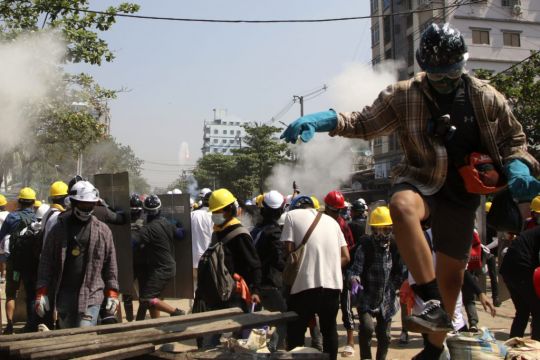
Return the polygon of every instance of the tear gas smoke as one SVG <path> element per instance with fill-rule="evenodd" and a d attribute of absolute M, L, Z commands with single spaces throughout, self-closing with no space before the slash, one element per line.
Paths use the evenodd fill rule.
<path fill-rule="evenodd" d="M 55 34 L 45 32 L 22 35 L 13 41 L 0 42 L 0 110 L 0 153 L 12 150 L 15 146 L 24 141 L 29 141 L 28 131 L 33 120 L 31 107 L 44 101 L 52 90 L 61 79 L 61 74 L 59 66 L 65 54 L 65 45 Z"/>
<path fill-rule="evenodd" d="M 339 137 L 331 138 L 325 134 L 317 134 L 313 140 L 308 143 L 299 143 L 291 146 L 297 158 L 296 164 L 280 164 L 273 168 L 273 172 L 267 182 L 268 188 L 276 189 L 286 195 L 292 193 L 292 181 L 296 181 L 302 194 L 315 195 L 320 199 L 329 191 L 339 188 L 341 184 L 349 182 L 353 167 L 354 158 L 351 146 L 358 145 L 360 140 L 352 140 Z M 381 66 L 374 68 L 361 64 L 352 64 L 346 67 L 343 72 L 339 74 L 329 82 L 329 89 L 327 95 L 330 99 L 331 106 L 338 112 L 359 111 L 365 106 L 370 104 L 385 87 L 397 81 L 397 71 L 399 64 L 387 61 Z"/>

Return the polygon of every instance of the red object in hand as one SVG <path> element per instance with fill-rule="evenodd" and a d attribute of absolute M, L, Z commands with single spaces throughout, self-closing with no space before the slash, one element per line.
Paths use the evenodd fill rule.
<path fill-rule="evenodd" d="M 533 282 L 535 291 L 538 298 L 540 298 L 540 266 L 536 268 L 533 275 Z"/>
<path fill-rule="evenodd" d="M 236 291 L 247 304 L 249 306 L 250 306 L 252 302 L 252 298 L 251 293 L 248 286 L 243 278 L 243 277 L 238 274 L 234 273 L 233 278 L 236 282 Z"/>
<path fill-rule="evenodd" d="M 119 293 L 116 290 L 112 289 L 108 289 L 104 291 L 104 294 L 106 298 L 108 297 L 117 299 L 119 297 Z"/>
<path fill-rule="evenodd" d="M 480 194 L 484 195 L 494 193 L 505 187 L 496 185 L 499 183 L 500 177 L 495 167 L 492 159 L 487 155 L 479 153 L 471 153 L 468 157 L 467 165 L 462 166 L 458 170 L 464 181 L 465 187 L 469 193 Z"/>

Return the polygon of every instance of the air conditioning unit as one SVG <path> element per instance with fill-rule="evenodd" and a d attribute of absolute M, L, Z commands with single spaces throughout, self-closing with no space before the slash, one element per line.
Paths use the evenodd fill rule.
<path fill-rule="evenodd" d="M 513 5 L 512 9 L 512 13 L 514 16 L 518 16 L 522 14 L 522 7 L 519 3 L 514 5 Z"/>

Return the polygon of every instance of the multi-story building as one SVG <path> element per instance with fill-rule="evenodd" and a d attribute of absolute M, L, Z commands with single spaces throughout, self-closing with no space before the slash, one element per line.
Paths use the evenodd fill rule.
<path fill-rule="evenodd" d="M 397 60 L 401 64 L 398 72 L 400 80 L 407 79 L 420 70 L 415 58 L 415 53 L 423 30 L 433 22 L 441 23 L 449 22 L 462 32 L 469 49 L 469 59 L 467 65 L 469 71 L 484 69 L 496 73 L 504 70 L 528 57 L 531 50 L 540 50 L 540 1 L 536 0 L 371 0 L 371 14 L 376 16 L 371 19 L 372 51 L 372 64 L 375 65 L 387 59 Z M 391 168 L 401 160 L 401 151 L 396 134 L 374 140 L 373 152 L 375 165 L 375 178 L 385 179 L 389 176 Z"/>
<path fill-rule="evenodd" d="M 232 150 L 241 148 L 246 145 L 242 143 L 245 136 L 244 122 L 240 121 L 236 118 L 229 117 L 223 114 L 219 114 L 215 112 L 214 121 L 205 121 L 203 129 L 203 145 L 202 150 L 203 156 L 212 153 L 221 153 L 227 155 L 232 155 Z"/>

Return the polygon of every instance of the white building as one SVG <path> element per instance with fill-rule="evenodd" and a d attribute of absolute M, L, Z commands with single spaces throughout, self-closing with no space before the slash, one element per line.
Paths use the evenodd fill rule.
<path fill-rule="evenodd" d="M 245 130 L 242 125 L 246 124 L 237 118 L 230 117 L 225 115 L 216 115 L 213 121 L 204 121 L 203 138 L 203 145 L 202 150 L 203 156 L 212 153 L 221 153 L 227 155 L 233 155 L 231 150 L 241 148 L 246 145 L 242 142 L 245 135 Z"/>

